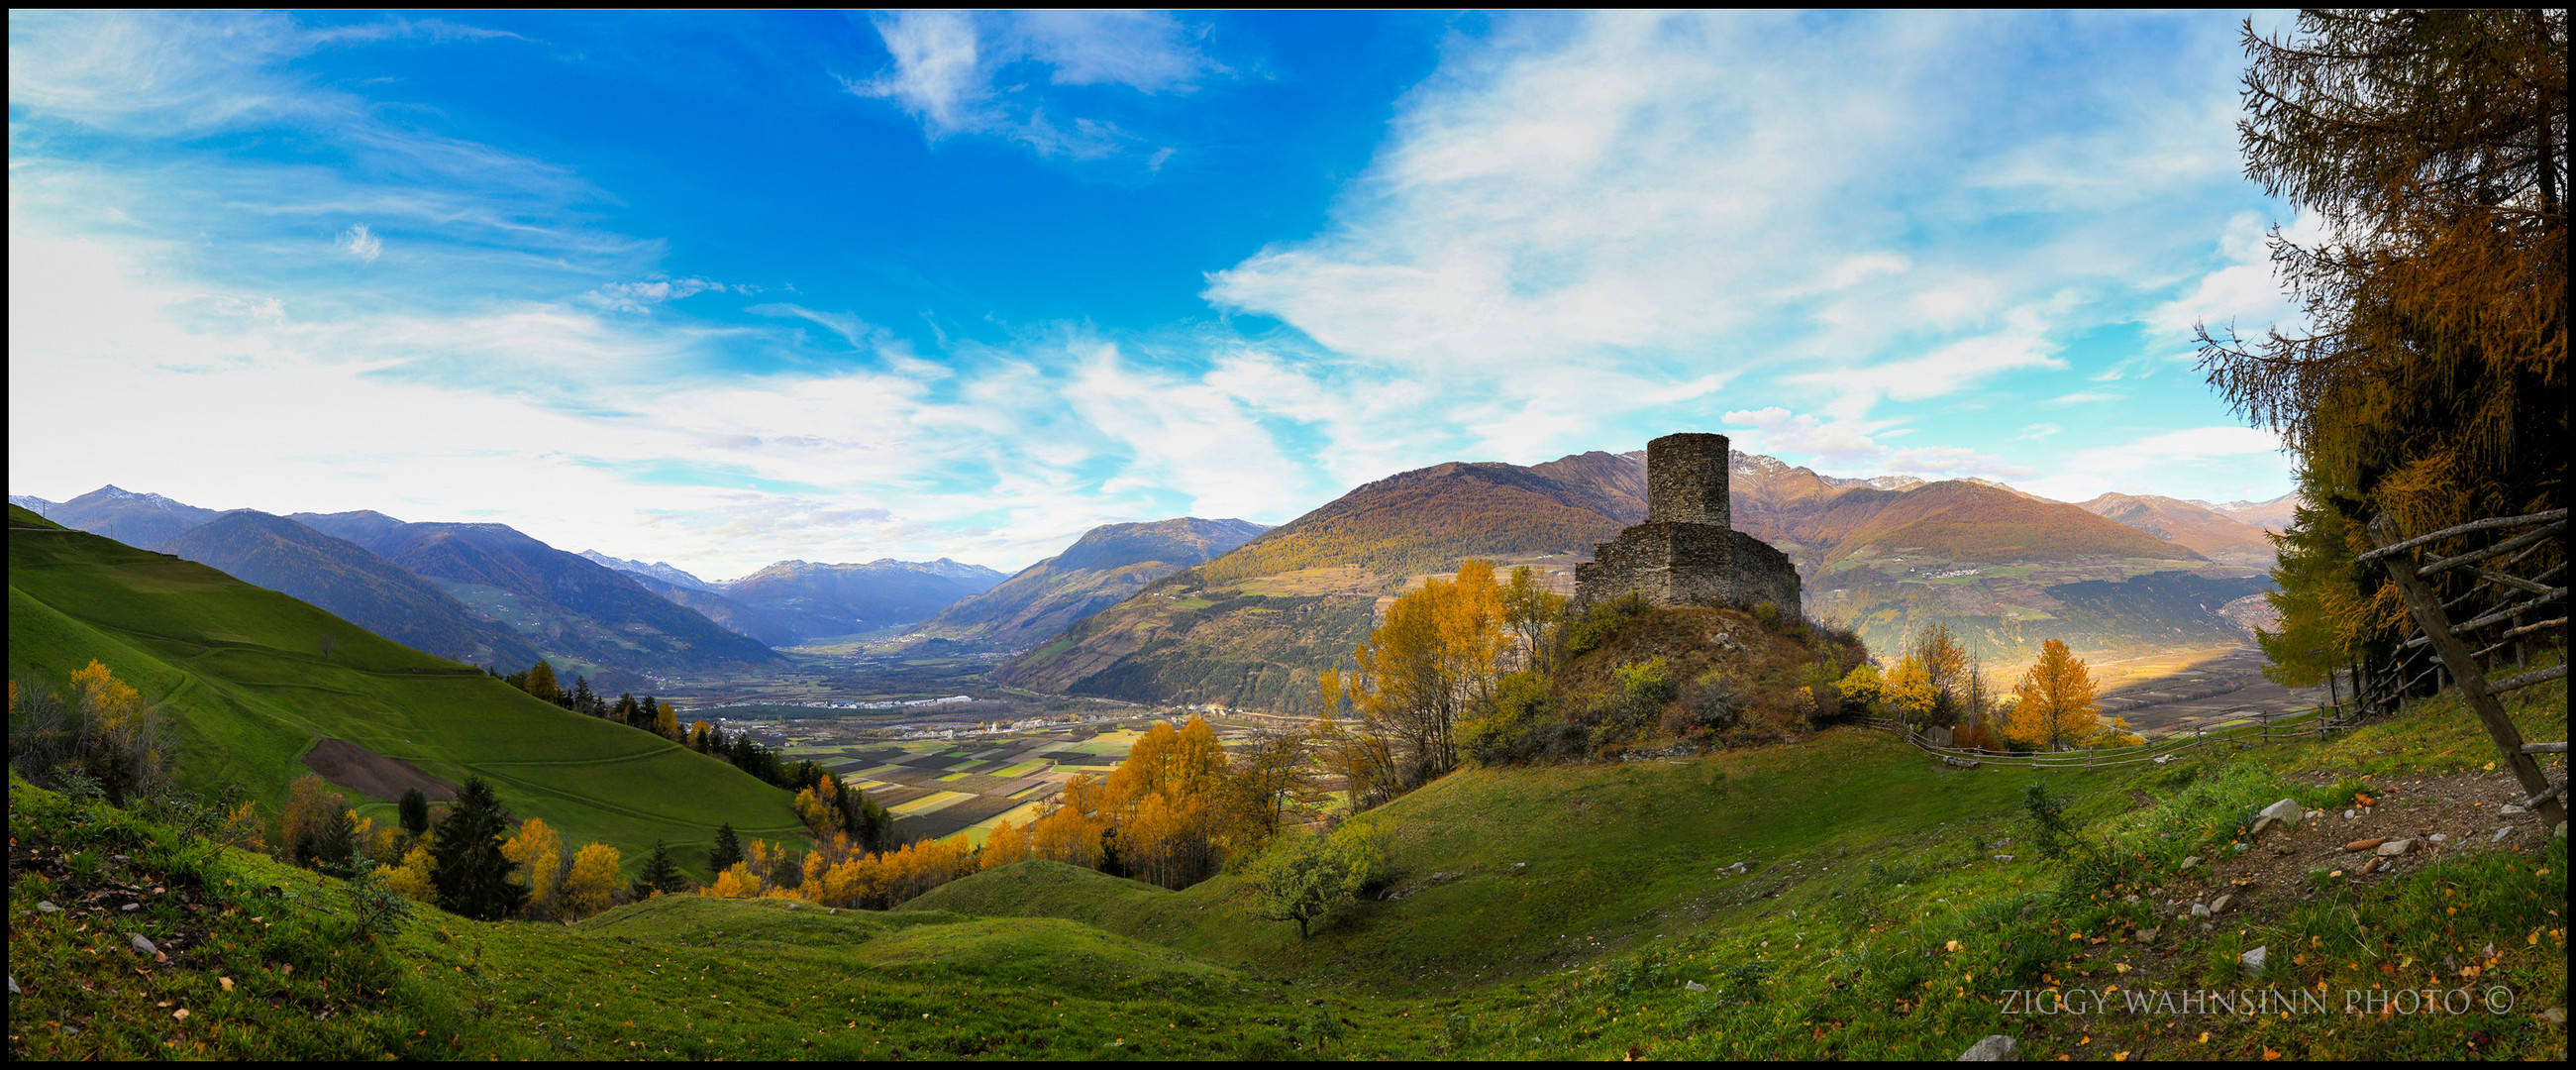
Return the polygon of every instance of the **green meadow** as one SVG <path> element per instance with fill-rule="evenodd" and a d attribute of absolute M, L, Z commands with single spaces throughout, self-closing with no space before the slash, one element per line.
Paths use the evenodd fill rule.
<path fill-rule="evenodd" d="M 281 810 L 291 780 L 309 773 L 300 758 L 319 738 L 343 739 L 456 783 L 475 773 L 493 782 L 506 807 L 521 817 L 542 817 L 574 845 L 596 841 L 620 848 L 631 865 L 659 839 L 673 846 L 682 867 L 698 871 L 717 824 L 730 821 L 742 835 L 801 841 L 803 833 L 784 794 L 727 766 L 647 733 L 559 709 L 466 666 L 395 644 L 300 601 L 186 561 L 58 528 L 13 505 L 9 538 L 9 675 L 24 689 L 44 680 L 56 688 L 94 658 L 158 704 L 177 744 L 182 782 L 209 795 L 235 785 L 273 815 Z M 350 794 L 361 813 L 389 823 L 394 801 Z"/>

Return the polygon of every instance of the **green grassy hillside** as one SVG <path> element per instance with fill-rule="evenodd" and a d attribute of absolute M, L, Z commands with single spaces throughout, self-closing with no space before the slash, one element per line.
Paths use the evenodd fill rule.
<path fill-rule="evenodd" d="M 344 885 L 11 783 L 12 1057 L 879 1058 L 1951 1058 L 1987 1034 L 2018 1038 L 2026 1058 L 2563 1058 L 2565 1030 L 2541 1015 L 2566 1000 L 2566 841 L 2494 809 L 2513 789 L 2483 764 L 2484 734 L 2449 696 L 2337 738 L 2245 750 L 2209 747 L 2179 762 L 2086 773 L 1944 768 L 1886 735 L 1838 730 L 1803 744 L 1664 761 L 1461 772 L 1362 818 L 1384 833 L 1398 872 L 1384 895 L 1342 910 L 1301 941 L 1293 925 L 1259 920 L 1233 877 L 1174 892 L 1059 865 L 1027 862 L 955 882 L 892 912 L 830 911 L 788 902 L 659 897 L 568 927 L 416 915 L 379 939 L 352 929 Z M 2031 992 L 2106 996 L 2247 991 L 2325 992 L 2325 1013 L 2028 1014 L 2012 1009 Z M 2360 789 L 2378 797 L 2378 812 L 2254 840 L 2243 831 L 2252 811 L 2284 796 L 2339 812 Z M 2341 1014 L 2346 991 L 2430 989 L 2481 1001 L 2467 1014 Z M 2061 797 L 2080 863 L 2042 859 L 2018 796 L 2035 782 Z M 2447 831 L 2451 842 L 2364 876 L 2343 841 Z M 2510 710 L 2529 738 L 2564 738 L 2562 692 L 2516 694 Z M 2204 928 L 2177 910 L 2224 893 L 2233 900 Z M 167 963 L 126 949 L 129 931 L 161 943 Z M 2270 955 L 2260 976 L 2241 963 L 2258 946 Z"/>
<path fill-rule="evenodd" d="M 341 738 L 459 783 L 471 772 L 490 778 L 510 811 L 556 824 L 570 843 L 604 841 L 636 861 L 658 837 L 676 848 L 703 848 L 717 823 L 729 821 L 746 836 L 802 838 L 785 795 L 721 763 L 645 733 L 542 703 L 474 669 L 391 642 L 285 594 L 244 583 L 207 567 L 51 525 L 12 506 L 9 539 L 9 675 L 25 687 L 42 678 L 57 686 L 94 658 L 160 705 L 179 741 L 183 781 L 205 791 L 238 784 L 276 814 L 291 780 L 309 772 L 299 758 L 318 738 Z M 390 821 L 392 800 L 377 800 L 361 809 Z M 701 852 L 683 849 L 682 863 L 703 869 Z"/>

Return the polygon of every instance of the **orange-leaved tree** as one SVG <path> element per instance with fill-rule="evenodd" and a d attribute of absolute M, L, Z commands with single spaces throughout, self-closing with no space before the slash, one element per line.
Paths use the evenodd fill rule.
<path fill-rule="evenodd" d="M 2014 689 L 2015 705 L 2005 724 L 2007 737 L 2030 750 L 2053 751 L 2087 744 L 2103 731 L 2095 701 L 2096 688 L 2082 659 L 2074 657 L 2062 641 L 2051 639 L 2044 641 L 2041 654 Z"/>

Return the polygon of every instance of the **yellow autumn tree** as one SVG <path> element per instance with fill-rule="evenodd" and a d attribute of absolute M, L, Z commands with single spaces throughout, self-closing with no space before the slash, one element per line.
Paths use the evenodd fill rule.
<path fill-rule="evenodd" d="M 2096 687 L 2083 660 L 2073 656 L 2063 642 L 2052 638 L 2043 643 L 2041 654 L 2014 689 L 2015 704 L 2005 723 L 2006 736 L 2028 750 L 2052 751 L 2085 745 L 2103 732 L 2095 701 Z"/>
<path fill-rule="evenodd" d="M 1386 610 L 1384 621 L 1354 652 L 1357 672 L 1340 680 L 1348 706 L 1361 714 L 1361 733 L 1384 737 L 1393 755 L 1398 790 L 1409 790 L 1457 765 L 1456 727 L 1463 714 L 1489 705 L 1500 677 L 1501 659 L 1511 641 L 1505 630 L 1507 611 L 1490 562 L 1471 560 L 1461 565 L 1452 580 L 1428 579 L 1421 588 L 1400 597 Z"/>
<path fill-rule="evenodd" d="M 718 875 L 714 883 L 708 886 L 701 894 L 716 898 L 755 898 L 761 894 L 764 882 L 750 870 L 749 862 L 736 863 Z"/>
<path fill-rule="evenodd" d="M 677 707 L 669 701 L 658 701 L 653 730 L 659 735 L 667 739 L 677 740 L 681 739 Z"/>
<path fill-rule="evenodd" d="M 616 897 L 622 887 L 620 871 L 621 852 L 607 845 L 592 843 L 583 847 L 575 856 L 562 890 L 562 901 L 568 918 L 588 917 L 614 906 Z"/>
<path fill-rule="evenodd" d="M 71 675 L 70 686 L 80 721 L 76 758 L 83 771 L 97 781 L 111 801 L 121 803 L 128 795 L 165 782 L 170 772 L 169 757 L 161 741 L 157 717 L 135 688 L 115 678 L 109 668 L 95 659 Z"/>
<path fill-rule="evenodd" d="M 1915 656 L 1905 656 L 1880 685 L 1878 695 L 1890 713 L 1906 722 L 1919 725 L 1928 722 L 1939 702 L 1939 692 L 1924 662 Z"/>
<path fill-rule="evenodd" d="M 530 892 L 525 909 L 529 917 L 554 917 L 558 915 L 559 870 L 562 860 L 563 844 L 560 836 L 540 818 L 531 817 L 523 823 L 515 836 L 503 844 L 503 854 L 510 861 L 520 866 Z"/>
<path fill-rule="evenodd" d="M 437 894 L 432 878 L 433 862 L 427 839 L 413 845 L 398 865 L 379 865 L 374 874 L 385 881 L 391 890 L 415 901 L 426 904 L 436 904 Z"/>
<path fill-rule="evenodd" d="M 793 808 L 808 829 L 818 837 L 826 837 L 840 825 L 840 812 L 837 804 L 838 786 L 835 780 L 827 776 L 814 786 L 800 790 L 793 802 Z"/>

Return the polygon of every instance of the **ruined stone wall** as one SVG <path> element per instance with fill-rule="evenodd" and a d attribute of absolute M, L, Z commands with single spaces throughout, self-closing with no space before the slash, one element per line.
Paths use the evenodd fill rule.
<path fill-rule="evenodd" d="M 1730 557 L 1728 586 L 1735 603 L 1748 607 L 1770 602 L 1792 617 L 1802 614 L 1802 582 L 1791 559 L 1783 552 L 1753 536 L 1739 531 L 1731 531 L 1734 541 Z"/>
<path fill-rule="evenodd" d="M 1650 440 L 1647 451 L 1649 512 L 1646 523 L 1665 522 L 1708 525 L 1723 529 L 1731 527 L 1729 475 L 1730 445 L 1727 436 L 1705 433 L 1677 433 Z"/>
<path fill-rule="evenodd" d="M 1768 601 L 1792 616 L 1802 613 L 1802 584 L 1788 556 L 1758 539 L 1732 529 L 1728 479 L 1729 441 L 1722 434 L 1682 433 L 1654 439 L 1648 447 L 1649 516 L 1645 523 L 1625 528 L 1613 542 L 1597 544 L 1593 562 L 1575 566 L 1578 609 L 1636 591 L 1654 606 L 1731 606 L 1748 609 Z"/>

